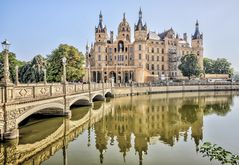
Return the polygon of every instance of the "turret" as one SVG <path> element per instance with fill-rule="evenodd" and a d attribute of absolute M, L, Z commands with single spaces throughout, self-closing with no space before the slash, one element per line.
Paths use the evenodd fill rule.
<path fill-rule="evenodd" d="M 135 34 L 134 35 L 135 39 L 136 40 L 146 40 L 147 34 L 147 27 L 146 22 L 143 26 L 143 19 L 141 7 L 139 13 L 139 18 L 137 24 L 136 23 L 134 28 Z"/>
<path fill-rule="evenodd" d="M 101 12 L 100 11 L 99 18 L 99 23 L 97 27 L 95 27 L 95 38 L 96 42 L 106 42 L 107 40 L 107 30 L 106 26 L 103 25 L 103 16 Z"/>
<path fill-rule="evenodd" d="M 195 32 L 193 36 L 192 34 L 192 40 L 201 39 L 203 39 L 203 34 L 200 33 L 199 28 L 199 24 L 197 19 L 195 26 Z"/>
<path fill-rule="evenodd" d="M 198 20 L 197 19 L 195 26 L 195 31 L 193 35 L 192 36 L 192 40 L 191 45 L 193 50 L 193 54 L 197 55 L 200 67 L 201 67 L 202 70 L 203 68 L 203 34 L 200 33 Z"/>

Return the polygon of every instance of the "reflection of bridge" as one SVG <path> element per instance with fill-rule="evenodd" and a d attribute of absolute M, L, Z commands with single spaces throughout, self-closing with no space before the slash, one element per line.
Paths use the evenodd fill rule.
<path fill-rule="evenodd" d="M 96 110 L 90 109 L 86 115 L 80 119 L 73 121 L 67 118 L 63 118 L 61 126 L 57 128 L 54 132 L 40 140 L 35 142 L 31 144 L 17 144 L 19 143 L 17 139 L 8 144 L 10 145 L 2 144 L 0 155 L 0 164 L 39 164 L 53 155 L 59 150 L 62 149 L 64 150 L 70 142 L 74 140 L 81 133 L 86 129 L 91 126 L 95 123 L 102 119 L 102 117 L 108 114 L 112 111 L 112 103 L 105 102 Z"/>
<path fill-rule="evenodd" d="M 66 84 L 25 84 L 5 86 L 3 87 L 0 86 L 0 135 L 1 139 L 11 139 L 15 138 L 19 135 L 18 128 L 18 124 L 29 116 L 35 113 L 54 115 L 70 115 L 70 108 L 73 104 L 80 105 L 88 105 L 95 101 L 100 100 L 104 100 L 105 96 L 111 95 L 111 85 L 107 83 L 95 84 Z"/>

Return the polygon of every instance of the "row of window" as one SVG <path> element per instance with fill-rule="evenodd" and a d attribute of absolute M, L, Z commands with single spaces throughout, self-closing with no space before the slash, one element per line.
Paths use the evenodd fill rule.
<path fill-rule="evenodd" d="M 160 56 L 156 56 L 156 60 L 154 55 L 153 54 L 151 57 L 151 61 L 155 61 L 153 60 L 159 61 L 160 60 Z M 149 55 L 147 55 L 146 58 L 148 61 L 150 60 Z M 161 59 L 162 62 L 164 62 L 164 56 L 162 56 Z"/>
<path fill-rule="evenodd" d="M 164 54 L 164 49 L 159 50 L 161 49 L 159 48 L 155 49 L 157 48 L 148 48 L 148 53 L 159 53 Z"/>
<path fill-rule="evenodd" d="M 155 65 L 153 64 L 151 64 L 151 68 L 150 69 L 150 64 L 147 64 L 146 66 L 147 70 L 155 70 Z M 157 66 L 157 70 L 160 70 L 160 68 L 163 72 L 165 68 L 164 65 L 162 65 L 161 64 L 161 69 L 159 64 L 158 63 Z"/>
<path fill-rule="evenodd" d="M 161 49 L 161 51 L 158 47 L 157 49 L 155 48 L 148 48 L 148 53 L 151 53 L 149 52 L 154 53 L 159 53 L 164 54 L 164 49 Z M 123 51 L 128 52 L 128 48 L 127 47 L 123 48 L 124 47 L 120 47 L 119 46 L 118 51 Z M 142 51 L 142 45 L 138 45 L 138 50 L 141 51 Z M 113 48 L 108 48 L 109 49 L 109 53 L 113 53 Z M 98 53 L 102 52 L 101 51 L 101 46 L 99 46 L 98 49 Z M 132 54 L 133 50 L 133 47 L 130 47 L 130 51 Z M 114 48 L 114 52 L 117 52 L 117 48 Z M 105 50 L 106 54 L 108 51 L 106 47 Z"/>
<path fill-rule="evenodd" d="M 122 61 L 127 60 L 128 60 L 128 56 L 126 55 L 127 56 L 121 55 L 117 55 L 119 56 L 114 56 L 114 60 Z M 112 61 L 113 61 L 113 56 L 111 55 L 109 55 L 109 60 Z M 101 55 L 98 55 L 98 61 L 99 61 L 103 60 L 101 59 Z M 133 60 L 133 55 L 131 55 L 129 59 L 129 60 Z M 105 59 L 106 62 L 108 59 L 106 54 Z"/>
<path fill-rule="evenodd" d="M 124 47 L 120 45 L 118 48 L 118 52 L 119 51 L 125 52 L 123 51 L 128 52 L 128 48 L 126 46 L 124 49 Z M 105 50 L 106 54 L 109 50 L 109 53 L 113 53 L 113 48 L 107 48 L 109 49 L 105 48 Z M 102 46 L 98 46 L 98 53 L 102 52 L 101 47 Z M 129 48 L 131 53 L 133 52 L 133 47 L 131 47 Z M 117 48 L 114 48 L 114 52 L 117 52 Z"/>
<path fill-rule="evenodd" d="M 125 55 L 117 55 L 119 56 L 114 56 L 114 60 L 122 61 L 127 60 L 128 60 L 128 56 L 127 55 L 123 56 Z M 113 56 L 111 55 L 109 55 L 109 60 L 111 61 L 113 60 Z M 155 60 L 155 56 L 153 55 L 151 57 L 151 61 L 154 61 Z M 142 60 L 142 54 L 139 54 L 139 60 Z M 98 61 L 101 61 L 101 55 L 98 55 Z M 134 59 L 132 54 L 129 59 L 130 61 Z M 146 58 L 149 62 L 150 59 L 149 58 L 149 55 L 147 55 Z M 156 56 L 157 57 L 156 60 L 159 61 L 160 57 L 161 56 Z M 162 62 L 164 62 L 164 56 L 162 56 L 161 59 Z M 105 61 L 106 61 L 108 60 L 107 55 L 105 57 Z"/>
<path fill-rule="evenodd" d="M 192 54 L 194 52 L 190 51 L 182 51 L 182 55 L 186 55 L 190 53 Z M 200 54 L 200 52 L 198 50 L 197 53 L 198 57 Z"/>

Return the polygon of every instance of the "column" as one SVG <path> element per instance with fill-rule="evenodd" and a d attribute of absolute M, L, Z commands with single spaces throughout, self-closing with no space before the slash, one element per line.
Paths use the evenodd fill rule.
<path fill-rule="evenodd" d="M 10 79 L 9 64 L 8 51 L 6 48 L 3 52 L 4 64 L 4 70 L 3 74 L 4 76 L 2 80 L 2 82 L 6 85 L 10 83 L 11 83 Z"/>

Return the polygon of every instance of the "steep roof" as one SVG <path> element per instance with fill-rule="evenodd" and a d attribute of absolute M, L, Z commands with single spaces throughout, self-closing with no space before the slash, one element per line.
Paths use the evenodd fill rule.
<path fill-rule="evenodd" d="M 165 37 L 172 38 L 173 38 L 173 36 L 175 33 L 173 29 L 171 28 L 168 30 L 164 31 L 164 32 L 159 34 L 159 36 L 161 39 L 165 39 Z"/>
<path fill-rule="evenodd" d="M 148 39 L 159 40 L 160 40 L 160 39 L 159 35 L 155 32 L 150 31 L 147 36 Z"/>

